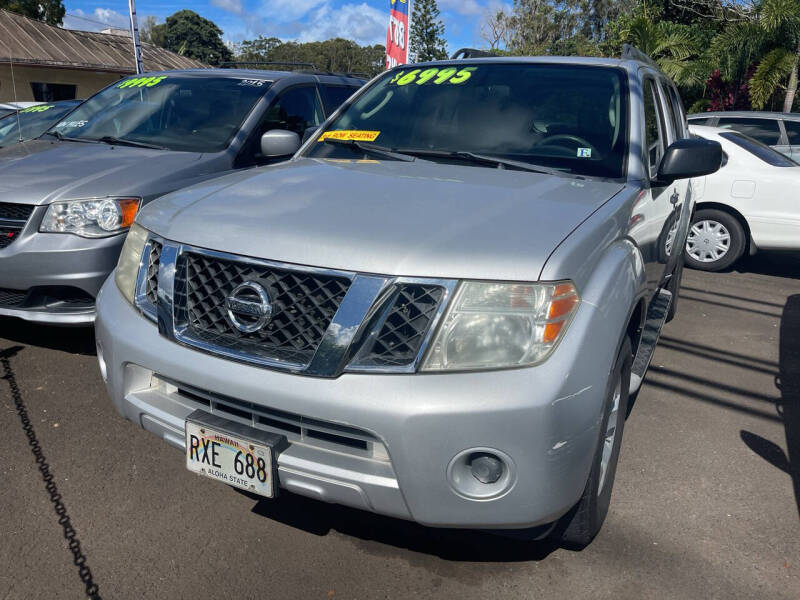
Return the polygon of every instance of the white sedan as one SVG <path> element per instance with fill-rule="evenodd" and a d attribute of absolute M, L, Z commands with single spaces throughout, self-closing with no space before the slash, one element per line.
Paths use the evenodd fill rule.
<path fill-rule="evenodd" d="M 800 165 L 764 144 L 733 130 L 702 126 L 690 126 L 690 133 L 720 143 L 724 152 L 723 165 L 717 173 L 692 181 L 697 204 L 687 241 L 686 264 L 695 269 L 715 271 L 729 267 L 747 251 L 752 253 L 760 249 L 800 250 Z"/>

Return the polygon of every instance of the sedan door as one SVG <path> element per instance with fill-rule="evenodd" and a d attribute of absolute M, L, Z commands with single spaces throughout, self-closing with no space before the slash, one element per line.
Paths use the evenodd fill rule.
<path fill-rule="evenodd" d="M 796 162 L 800 162 L 800 121 L 784 119 L 783 123 L 786 134 L 788 144 L 785 146 L 785 150 L 779 150 L 788 156 Z"/>

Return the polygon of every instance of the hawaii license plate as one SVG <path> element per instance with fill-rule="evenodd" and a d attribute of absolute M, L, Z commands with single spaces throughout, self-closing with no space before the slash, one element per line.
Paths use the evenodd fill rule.
<path fill-rule="evenodd" d="M 276 455 L 286 444 L 285 437 L 262 431 L 200 411 L 194 411 L 187 419 L 185 425 L 186 453 L 186 467 L 190 471 L 247 491 L 272 499 L 277 494 L 277 468 Z"/>

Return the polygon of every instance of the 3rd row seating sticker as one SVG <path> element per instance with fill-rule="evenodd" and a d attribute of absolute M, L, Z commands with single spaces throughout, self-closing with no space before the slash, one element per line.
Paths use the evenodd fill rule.
<path fill-rule="evenodd" d="M 152 76 L 150 77 L 138 77 L 125 80 L 116 86 L 117 88 L 144 87 L 153 87 L 168 77 L 166 76 Z"/>
<path fill-rule="evenodd" d="M 455 85 L 462 84 L 469 80 L 473 73 L 479 67 L 467 67 L 459 69 L 451 67 L 446 68 L 437 68 L 406 70 L 399 72 L 395 76 L 389 83 L 391 85 L 404 86 L 413 83 L 417 85 L 433 84 L 438 85 L 446 83 Z"/>
<path fill-rule="evenodd" d="M 319 137 L 318 142 L 322 142 L 326 139 L 335 139 L 349 141 L 360 141 L 373 142 L 380 135 L 380 131 L 354 130 L 334 130 L 332 131 L 326 131 Z"/>

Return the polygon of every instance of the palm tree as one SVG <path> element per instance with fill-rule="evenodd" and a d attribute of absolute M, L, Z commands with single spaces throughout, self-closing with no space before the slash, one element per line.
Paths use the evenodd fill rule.
<path fill-rule="evenodd" d="M 756 108 L 763 109 L 775 92 L 782 88 L 781 83 L 788 77 L 783 106 L 783 112 L 791 112 L 798 86 L 798 67 L 800 63 L 800 0 L 765 0 L 761 12 L 759 23 L 765 34 L 779 44 L 763 57 L 750 81 L 750 91 L 753 104 Z"/>
<path fill-rule="evenodd" d="M 690 59 L 700 53 L 697 42 L 690 31 L 685 26 L 665 21 L 654 22 L 645 16 L 638 16 L 631 21 L 623 36 L 629 42 L 656 61 L 664 72 L 677 83 L 688 86 L 700 84 L 706 79 L 704 75 L 707 71 L 700 61 Z"/>

